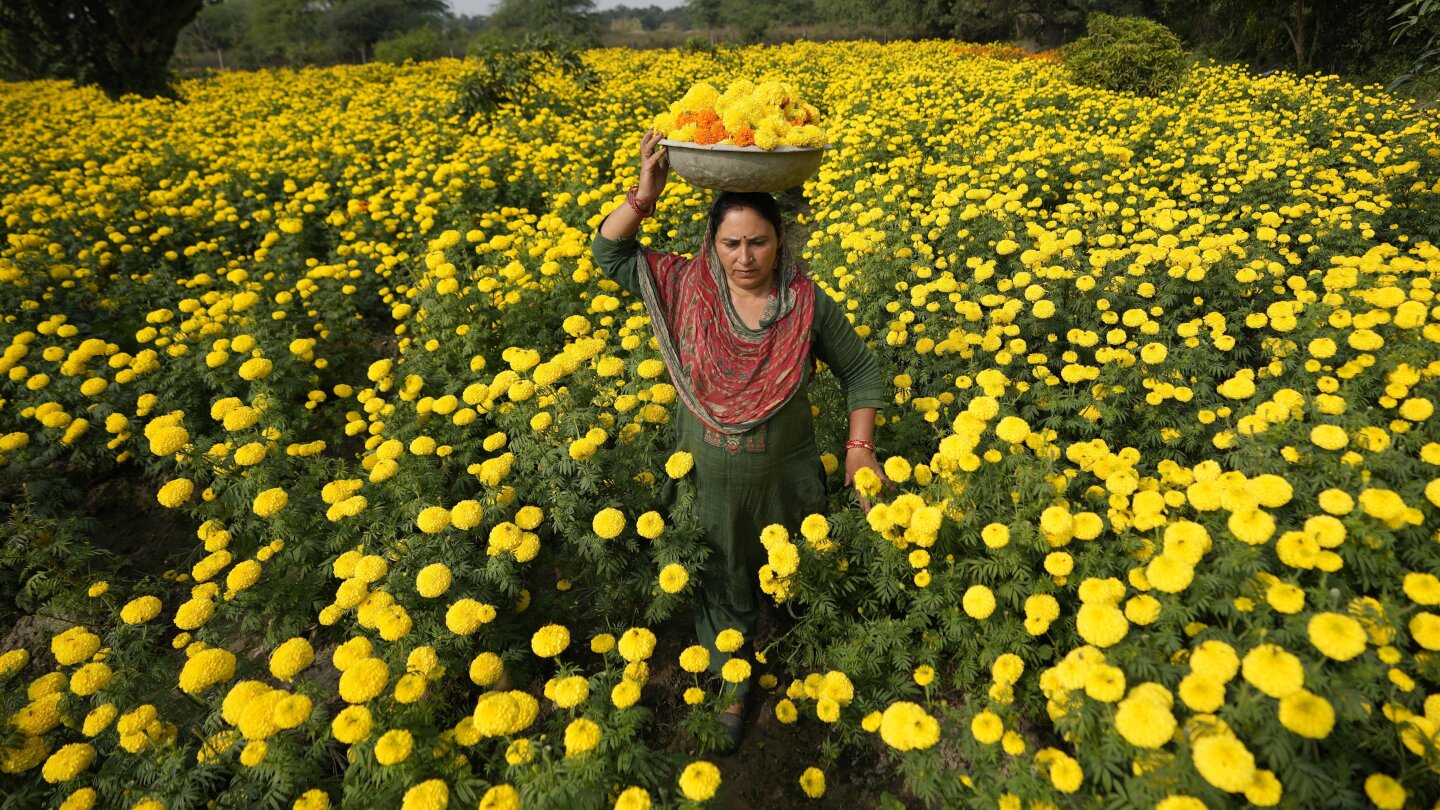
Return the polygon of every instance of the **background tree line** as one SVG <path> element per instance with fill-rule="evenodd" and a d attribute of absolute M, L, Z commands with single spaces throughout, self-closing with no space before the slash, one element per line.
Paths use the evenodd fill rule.
<path fill-rule="evenodd" d="M 166 94 L 173 68 L 232 68 L 436 58 L 489 49 L 529 34 L 561 38 L 577 46 L 676 44 L 689 35 L 697 42 L 776 42 L 803 37 L 953 38 L 976 42 L 1011 42 L 1029 49 L 1055 48 L 1084 35 L 1086 16 L 1092 12 L 1146 17 L 1171 28 L 1191 51 L 1217 60 L 1246 62 L 1257 69 L 1337 72 L 1365 82 L 1432 76 L 1440 60 L 1440 3 L 1429 0 L 1381 0 L 1365 3 L 1331 0 L 791 0 L 690 0 L 674 10 L 655 6 L 597 11 L 593 0 L 500 0 L 493 14 L 483 17 L 453 15 L 443 0 L 0 0 L 0 76 L 11 79 L 68 78 L 101 86 L 114 97 L 127 92 Z"/>

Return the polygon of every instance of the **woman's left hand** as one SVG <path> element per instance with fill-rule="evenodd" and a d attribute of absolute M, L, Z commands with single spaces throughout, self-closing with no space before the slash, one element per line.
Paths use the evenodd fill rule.
<path fill-rule="evenodd" d="M 846 472 L 844 482 L 847 487 L 852 486 L 857 472 L 863 468 L 870 468 L 876 473 L 883 485 L 888 486 L 890 483 L 877 459 L 873 450 L 857 447 L 847 450 L 845 461 Z M 859 495 L 859 502 L 864 512 L 869 513 L 871 505 L 865 496 Z"/>

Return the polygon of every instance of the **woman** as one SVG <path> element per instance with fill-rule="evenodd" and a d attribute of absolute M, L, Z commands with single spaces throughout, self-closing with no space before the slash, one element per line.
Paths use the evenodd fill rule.
<path fill-rule="evenodd" d="M 794 535 L 805 516 L 827 511 L 823 472 L 807 390 L 815 358 L 832 368 L 844 387 L 850 415 L 846 455 L 846 484 L 862 466 L 880 471 L 873 441 L 874 417 L 884 393 L 878 364 L 837 305 L 817 288 L 785 249 L 778 205 L 764 193 L 720 193 L 711 209 L 706 237 L 695 260 L 647 249 L 634 238 L 642 219 L 651 216 L 668 180 L 668 160 L 658 132 L 648 131 L 642 138 L 639 183 L 600 226 L 591 247 L 597 264 L 619 284 L 644 300 L 666 367 L 685 407 L 678 412 L 678 447 L 693 454 L 698 515 L 712 551 L 701 587 L 696 634 L 711 653 L 711 670 L 718 673 L 729 656 L 715 649 L 716 634 L 730 627 L 739 630 L 749 644 L 756 626 L 758 572 L 766 557 L 758 537 L 767 524 L 781 523 Z M 723 714 L 732 751 L 741 737 L 747 682 L 736 686 L 736 702 Z"/>

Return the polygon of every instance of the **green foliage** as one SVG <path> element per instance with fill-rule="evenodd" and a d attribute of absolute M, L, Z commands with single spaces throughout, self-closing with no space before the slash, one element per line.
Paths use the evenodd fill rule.
<path fill-rule="evenodd" d="M 566 103 L 574 98 L 572 92 L 557 99 L 543 90 L 540 83 L 541 74 L 546 71 L 558 73 L 573 83 L 573 87 L 583 91 L 594 84 L 595 76 L 585 63 L 576 42 L 548 33 L 530 33 L 515 43 L 494 34 L 481 36 L 472 44 L 470 53 L 477 65 L 476 70 L 462 78 L 457 85 L 453 112 L 467 118 L 494 113 L 503 105 L 535 102 L 541 99 Z"/>
<path fill-rule="evenodd" d="M 20 502 L 11 505 L 0 521 L 5 527 L 5 537 L 0 548 L 0 624 L 8 626 L 21 616 L 41 612 L 56 598 L 82 594 L 92 580 L 91 570 L 112 567 L 115 561 L 106 553 L 86 540 L 96 529 L 93 521 L 66 513 L 64 486 L 52 482 L 38 481 L 22 488 Z"/>
<path fill-rule="evenodd" d="M 251 46 L 261 57 L 293 63 L 325 63 L 369 60 L 376 43 L 426 25 L 437 24 L 445 17 L 448 7 L 443 0 L 327 0 L 323 3 L 304 0 L 249 0 Z"/>
<path fill-rule="evenodd" d="M 594 45 L 598 40 L 598 23 L 593 13 L 594 0 L 502 0 L 491 18 L 491 24 L 498 30 L 510 36 L 523 35 L 544 35 L 574 42 L 584 45 Z"/>
<path fill-rule="evenodd" d="M 408 61 L 422 62 L 439 58 L 444 55 L 444 46 L 439 34 L 431 27 L 422 27 L 376 44 L 374 53 L 377 61 L 398 64 Z"/>
<path fill-rule="evenodd" d="M 686 53 L 712 53 L 715 49 L 714 44 L 707 38 L 703 36 L 695 35 L 686 38 L 681 49 Z"/>
<path fill-rule="evenodd" d="M 72 79 L 79 84 L 99 86 L 112 100 L 128 93 L 146 96 L 174 96 L 167 67 L 180 33 L 200 12 L 203 0 L 79 0 L 58 4 L 48 0 L 8 0 L 0 5 L 0 73 L 20 79 L 55 78 Z"/>
<path fill-rule="evenodd" d="M 1088 35 L 1065 48 L 1063 59 L 1076 83 L 1107 90 L 1153 96 L 1177 86 L 1184 76 L 1186 56 L 1178 38 L 1161 24 L 1137 17 L 1118 17 L 1097 13 L 1088 18 Z"/>
<path fill-rule="evenodd" d="M 1398 7 L 1390 17 L 1395 21 L 1392 31 L 1392 42 L 1399 43 L 1408 38 L 1415 41 L 1424 40 L 1419 52 L 1405 72 L 1396 77 L 1387 89 L 1393 90 L 1418 78 L 1440 73 L 1440 3 L 1433 0 L 1409 0 Z"/>

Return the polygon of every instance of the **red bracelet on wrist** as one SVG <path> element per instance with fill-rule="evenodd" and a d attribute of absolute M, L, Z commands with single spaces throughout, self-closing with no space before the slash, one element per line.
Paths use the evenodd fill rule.
<path fill-rule="evenodd" d="M 875 443 L 871 441 L 860 439 L 851 439 L 846 441 L 844 446 L 846 450 L 853 449 L 864 449 L 874 452 L 877 448 Z"/>
<path fill-rule="evenodd" d="M 627 191 L 626 198 L 627 203 L 634 213 L 642 219 L 654 217 L 657 200 L 641 200 L 638 196 L 638 186 L 633 186 Z"/>

